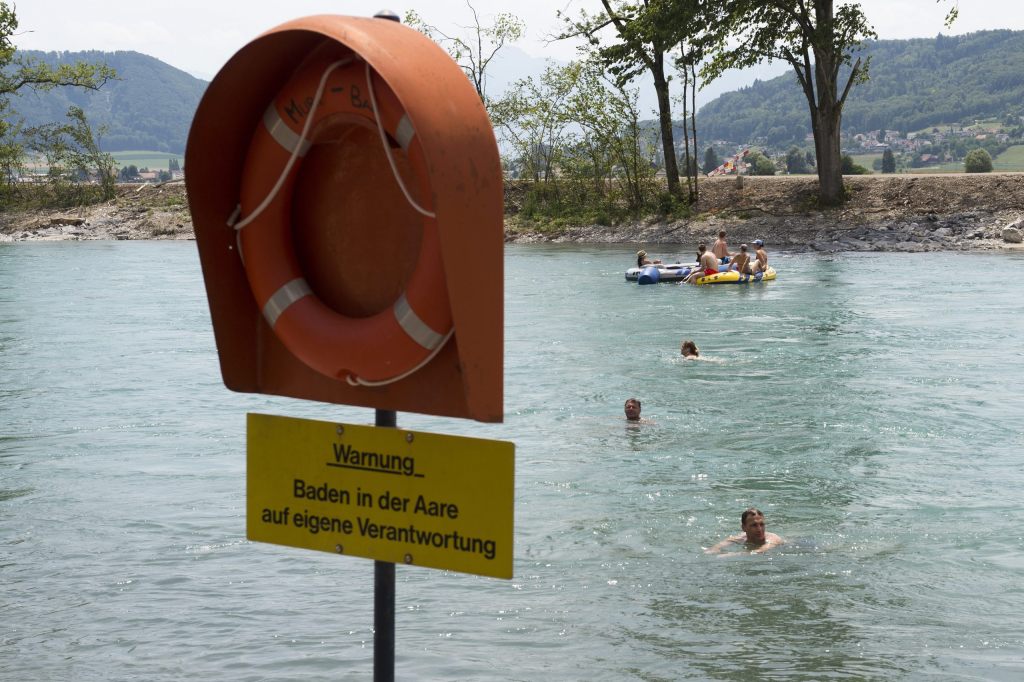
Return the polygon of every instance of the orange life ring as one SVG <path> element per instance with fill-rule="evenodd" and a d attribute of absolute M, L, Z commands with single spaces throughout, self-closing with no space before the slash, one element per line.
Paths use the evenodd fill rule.
<path fill-rule="evenodd" d="M 442 261 L 437 222 L 432 213 L 417 206 L 406 191 L 409 202 L 423 214 L 419 257 L 405 290 L 391 307 L 365 318 L 349 317 L 333 310 L 316 296 L 303 275 L 292 239 L 291 203 L 301 158 L 309 148 L 308 132 L 326 117 L 337 114 L 359 117 L 387 134 L 406 153 L 422 197 L 430 197 L 429 179 L 419 138 L 396 94 L 366 63 L 352 55 L 339 59 L 337 50 L 318 50 L 306 59 L 268 107 L 251 140 L 241 180 L 239 246 L 252 293 L 268 324 L 290 352 L 311 368 L 331 378 L 362 384 L 385 383 L 400 379 L 427 363 L 449 338 L 453 324 Z M 323 95 L 316 101 L 318 89 Z"/>

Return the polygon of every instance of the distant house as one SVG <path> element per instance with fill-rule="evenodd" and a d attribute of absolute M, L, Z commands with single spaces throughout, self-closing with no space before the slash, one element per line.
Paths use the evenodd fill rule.
<path fill-rule="evenodd" d="M 138 179 L 143 182 L 157 182 L 159 178 L 159 171 L 141 171 L 138 175 Z"/>

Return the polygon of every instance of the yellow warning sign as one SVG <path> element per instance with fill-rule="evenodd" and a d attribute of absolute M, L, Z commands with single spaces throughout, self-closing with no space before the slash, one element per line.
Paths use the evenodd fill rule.
<path fill-rule="evenodd" d="M 513 561 L 514 443 L 390 428 L 350 425 L 250 413 L 247 420 L 247 535 L 250 540 L 502 578 L 511 578 Z"/>

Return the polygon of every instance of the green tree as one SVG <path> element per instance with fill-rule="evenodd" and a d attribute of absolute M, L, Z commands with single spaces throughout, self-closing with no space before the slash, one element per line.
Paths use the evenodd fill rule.
<path fill-rule="evenodd" d="M 776 169 L 774 163 L 762 152 L 758 150 L 751 150 L 744 160 L 750 165 L 750 175 L 775 175 Z"/>
<path fill-rule="evenodd" d="M 794 145 L 787 153 L 786 160 L 786 168 L 788 173 L 793 174 L 804 174 L 808 172 L 808 168 L 804 152 Z"/>
<path fill-rule="evenodd" d="M 174 158 L 169 159 L 168 166 L 168 171 L 180 171 L 180 162 L 178 158 L 174 157 Z"/>
<path fill-rule="evenodd" d="M 486 25 L 481 24 L 479 14 L 472 4 L 467 2 L 473 17 L 473 25 L 459 28 L 464 32 L 460 35 L 446 33 L 438 28 L 425 22 L 415 10 L 408 11 L 405 17 L 405 23 L 423 33 L 443 46 L 454 60 L 468 76 L 485 105 L 488 101 L 486 93 L 487 70 L 490 63 L 501 48 L 520 39 L 525 29 L 525 24 L 513 13 L 502 13 L 496 16 L 492 24 Z"/>
<path fill-rule="evenodd" d="M 820 204 L 837 206 L 843 199 L 840 140 L 842 110 L 853 84 L 867 80 L 868 64 L 852 57 L 863 41 L 876 36 L 858 4 L 844 4 L 835 9 L 833 0 L 725 0 L 721 4 L 723 17 L 718 30 L 723 34 L 711 61 L 705 68 L 706 75 L 712 77 L 729 68 L 748 67 L 766 60 L 782 60 L 792 65 L 807 102 L 815 144 Z M 839 71 L 845 66 L 850 67 L 844 83 Z M 739 36 L 739 42 L 727 41 L 725 35 Z"/>
<path fill-rule="evenodd" d="M 64 204 L 83 203 L 96 199 L 109 200 L 115 196 L 116 165 L 112 156 L 101 151 L 81 108 L 73 105 L 67 113 L 68 123 L 61 124 L 53 123 L 26 131 L 29 149 L 46 157 L 49 170 L 49 179 L 57 201 Z M 82 187 L 77 185 L 84 182 L 96 183 Z"/>
<path fill-rule="evenodd" d="M 11 39 L 16 33 L 19 26 L 14 6 L 0 0 L 0 172 L 5 190 L 9 190 L 21 166 L 24 155 L 24 145 L 18 134 L 18 127 L 7 122 L 11 117 L 10 98 L 23 90 L 46 91 L 59 86 L 69 86 L 97 90 L 117 75 L 107 66 L 80 62 L 50 66 L 40 61 L 19 55 Z M 79 108 L 80 122 L 84 124 L 84 116 Z M 73 116 L 70 109 L 68 115 Z"/>
<path fill-rule="evenodd" d="M 896 173 L 896 165 L 895 158 L 891 150 L 892 149 L 886 149 L 883 154 L 881 161 L 881 169 L 882 173 Z"/>
<path fill-rule="evenodd" d="M 967 153 L 964 161 L 965 171 L 969 173 L 986 173 L 993 171 L 993 164 L 991 155 L 983 148 L 978 148 Z"/>
<path fill-rule="evenodd" d="M 549 66 L 539 78 L 520 79 L 507 90 L 501 99 L 492 102 L 490 111 L 492 123 L 515 154 L 514 166 L 520 177 L 528 177 L 535 183 L 554 184 L 558 156 L 563 150 L 569 121 L 562 103 L 576 87 L 582 68 L 577 62 L 565 67 Z"/>
<path fill-rule="evenodd" d="M 604 11 L 590 16 L 583 10 L 575 20 L 558 11 L 558 15 L 568 26 L 559 39 L 583 37 L 588 41 L 585 50 L 591 51 L 621 86 L 645 71 L 651 73 L 658 103 L 658 119 L 668 190 L 671 195 L 679 197 L 681 193 L 678 164 L 675 153 L 671 100 L 666 61 L 669 52 L 688 34 L 681 30 L 682 17 L 693 15 L 687 9 L 700 3 L 649 1 L 641 2 L 601 0 Z M 615 32 L 616 42 L 606 39 L 608 27 Z"/>
<path fill-rule="evenodd" d="M 527 218 L 560 216 L 583 219 L 601 223 L 625 209 L 634 214 L 651 205 L 655 187 L 649 134 L 641 125 L 636 93 L 611 81 L 597 62 L 587 61 L 549 67 L 540 78 L 521 79 L 492 105 L 492 123 L 516 156 L 506 167 L 532 181 L 521 212 Z"/>
<path fill-rule="evenodd" d="M 722 164 L 717 154 L 712 146 L 709 146 L 706 150 L 704 156 L 703 172 L 707 174 Z"/>
<path fill-rule="evenodd" d="M 604 159 L 602 166 L 593 168 L 594 194 L 598 197 L 605 197 L 605 188 L 614 183 L 620 187 L 628 210 L 636 214 L 648 204 L 653 177 L 651 160 L 644 148 L 651 148 L 640 123 L 637 92 L 608 79 L 600 65 L 594 61 L 583 62 L 576 86 L 566 101 L 566 118 L 577 123 L 584 129 L 580 140 L 593 159 Z M 611 212 L 615 197 L 606 202 L 606 208 Z"/>
<path fill-rule="evenodd" d="M 693 161 L 685 163 L 689 203 L 696 203 L 699 199 L 697 163 L 698 147 L 696 117 L 697 110 L 696 97 L 698 86 L 698 67 L 706 58 L 710 44 L 716 37 L 708 28 L 708 16 L 716 11 L 714 4 L 701 0 L 675 0 L 668 2 L 663 1 L 649 4 L 664 9 L 660 12 L 648 12 L 648 21 L 653 20 L 652 28 L 662 31 L 668 29 L 668 34 L 678 43 L 679 55 L 675 60 L 676 69 L 682 77 L 682 91 L 680 99 L 683 109 L 684 156 L 691 159 L 691 140 Z"/>

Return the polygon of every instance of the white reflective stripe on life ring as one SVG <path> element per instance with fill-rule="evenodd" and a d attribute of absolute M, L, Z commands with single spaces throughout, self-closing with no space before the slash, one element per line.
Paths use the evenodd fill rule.
<path fill-rule="evenodd" d="M 263 316 L 273 329 L 281 314 L 292 304 L 304 297 L 314 293 L 304 278 L 296 278 L 281 286 L 267 301 L 263 308 Z"/>
<path fill-rule="evenodd" d="M 409 145 L 415 135 L 415 131 L 407 114 L 404 113 L 396 128 L 394 137 L 403 149 L 408 150 Z"/>
<path fill-rule="evenodd" d="M 406 334 L 418 344 L 428 350 L 433 350 L 444 340 L 445 336 L 436 332 L 419 317 L 409 304 L 404 292 L 401 297 L 396 301 L 393 307 L 396 321 Z"/>
<path fill-rule="evenodd" d="M 282 120 L 273 101 L 264 112 L 263 121 L 264 125 L 274 140 L 289 153 L 293 153 L 299 143 L 300 135 L 296 133 Z M 310 140 L 304 140 L 297 155 L 303 156 L 307 153 L 311 145 Z"/>

